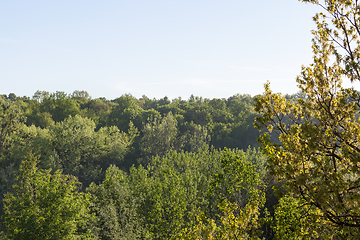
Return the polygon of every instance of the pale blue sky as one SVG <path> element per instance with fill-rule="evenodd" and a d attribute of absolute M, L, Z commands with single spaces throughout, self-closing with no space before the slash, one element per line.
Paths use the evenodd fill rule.
<path fill-rule="evenodd" d="M 300 72 L 302 64 L 308 65 L 312 60 L 310 30 L 314 28 L 312 17 L 319 8 L 313 5 L 301 3 L 296 0 L 260 0 L 254 1 L 232 0 L 128 0 L 63 0 L 59 1 L 39 0 L 0 1 L 0 69 L 1 93 L 31 96 L 37 90 L 71 92 L 75 90 L 87 90 L 93 98 L 102 97 L 113 99 L 128 92 L 138 98 L 145 94 L 152 99 L 167 96 L 171 99 L 178 97 L 186 99 L 192 94 L 208 98 L 227 98 L 237 93 L 255 95 L 263 92 L 263 84 L 269 79 L 273 89 L 285 93 L 293 93 L 297 91 L 295 79 Z"/>

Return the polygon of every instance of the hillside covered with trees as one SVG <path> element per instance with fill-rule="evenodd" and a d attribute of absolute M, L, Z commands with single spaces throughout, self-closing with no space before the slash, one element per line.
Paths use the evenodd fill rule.
<path fill-rule="evenodd" d="M 75 91 L 71 93 L 38 91 L 31 97 L 20 97 L 13 93 L 0 95 L 0 155 L 1 239 L 262 239 L 360 239 L 360 145 L 360 125 L 359 120 L 360 92 L 352 88 L 343 88 L 343 81 L 360 81 L 360 17 L 358 1 L 327 1 L 303 0 L 321 6 L 325 13 L 319 13 L 314 18 L 317 28 L 313 33 L 314 64 L 303 68 L 297 79 L 300 92 L 293 95 L 272 93 L 269 82 L 265 84 L 265 93 L 255 96 L 235 95 L 226 99 L 209 99 L 192 96 L 188 99 L 150 99 L 145 96 L 138 99 L 129 94 L 110 100 L 104 98 L 92 99 L 86 91 Z"/>
<path fill-rule="evenodd" d="M 38 238 L 39 231 L 48 232 L 50 228 L 65 228 L 62 215 L 69 211 L 69 221 L 76 221 L 68 233 L 49 233 L 49 238 L 60 238 L 61 234 L 77 235 L 105 239 L 168 239 L 181 233 L 182 229 L 195 226 L 200 215 L 220 221 L 221 211 L 217 206 L 225 200 L 243 206 L 257 202 L 256 208 L 266 205 L 272 210 L 278 199 L 272 194 L 271 187 L 276 181 L 267 175 L 265 156 L 259 153 L 257 139 L 259 132 L 253 125 L 254 119 L 258 115 L 254 110 L 254 98 L 247 95 L 236 95 L 227 99 L 204 99 L 192 96 L 187 100 L 150 99 L 144 96 L 138 99 L 130 95 L 124 95 L 114 100 L 92 99 L 86 91 L 74 91 L 71 95 L 63 92 L 50 93 L 38 90 L 32 97 L 17 97 L 14 93 L 1 96 L 1 194 L 4 198 L 4 206 L 2 214 L 7 235 L 28 238 L 33 234 Z M 24 229 L 18 232 L 27 217 L 37 222 L 42 217 L 41 229 Z M 263 210 L 259 208 L 248 224 L 254 224 Z M 79 209 L 72 210 L 70 201 L 79 201 Z M 58 201 L 62 202 L 64 209 L 53 210 Z M 29 198 L 32 203 L 25 208 L 22 201 Z M 14 207 L 23 208 L 16 213 L 9 211 Z M 27 183 L 33 187 L 30 194 L 26 188 Z M 237 176 L 237 171 L 244 171 L 244 176 Z M 246 198 L 238 196 L 240 188 Z M 51 220 L 41 214 L 52 215 Z M 270 194 L 265 201 L 265 190 Z M 34 194 L 44 195 L 31 199 Z M 52 226 L 53 221 L 60 224 Z M 65 187 L 68 191 L 60 192 Z M 44 207 L 48 212 L 41 212 Z M 54 196 L 48 196 L 53 191 Z"/>

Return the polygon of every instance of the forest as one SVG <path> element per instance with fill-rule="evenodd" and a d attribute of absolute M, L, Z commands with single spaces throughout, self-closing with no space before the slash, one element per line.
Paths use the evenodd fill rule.
<path fill-rule="evenodd" d="M 291 95 L 272 92 L 270 82 L 264 83 L 264 94 L 254 96 L 237 94 L 225 99 L 209 99 L 191 95 L 188 99 L 150 99 L 144 95 L 139 99 L 127 93 L 115 99 L 92 98 L 87 91 L 77 90 L 72 93 L 37 91 L 30 97 L 9 93 L 0 96 L 0 186 L 1 210 L 0 239 L 178 239 L 183 240 L 232 239 L 360 239 L 360 92 L 353 88 L 343 88 L 343 81 L 360 82 L 360 12 L 360 4 L 357 0 L 337 1 L 302 0 L 320 6 L 324 11 L 313 17 L 317 28 L 313 33 L 313 63 L 303 67 L 297 80 L 299 92 Z"/>
<path fill-rule="evenodd" d="M 70 236 L 99 239 L 161 239 L 180 238 L 181 233 L 200 224 L 200 217 L 210 219 L 221 225 L 222 211 L 237 211 L 233 208 L 246 207 L 255 212 L 247 224 L 250 231 L 257 231 L 259 213 L 264 214 L 265 206 L 273 213 L 278 200 L 270 188 L 279 183 L 269 175 L 265 167 L 267 158 L 258 150 L 257 138 L 260 132 L 252 125 L 256 116 L 253 97 L 246 95 L 236 95 L 226 99 L 204 99 L 192 96 L 188 100 L 150 99 L 145 96 L 139 99 L 127 94 L 113 100 L 92 99 L 86 91 L 75 91 L 71 93 L 38 91 L 31 97 L 17 97 L 14 93 L 1 95 L 1 186 L 3 227 L 9 238 L 36 239 L 45 236 L 50 239 L 58 239 Z M 273 235 L 271 228 L 263 234 Z M 72 202 L 77 202 L 78 206 L 73 210 Z M 223 203 L 224 210 L 218 207 Z M 72 226 L 65 230 L 71 221 Z M 265 191 L 269 194 L 265 200 Z M 28 223 L 31 229 L 25 228 Z M 63 217 L 69 213 L 68 219 Z M 291 99 L 297 96 L 287 96 Z M 32 227 L 39 224 L 39 228 Z"/>

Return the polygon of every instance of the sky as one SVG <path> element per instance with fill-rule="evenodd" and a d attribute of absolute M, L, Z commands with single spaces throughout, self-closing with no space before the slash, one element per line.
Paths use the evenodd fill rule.
<path fill-rule="evenodd" d="M 297 92 L 296 76 L 300 73 L 301 66 L 310 64 L 312 60 L 311 43 L 311 30 L 315 28 L 312 17 L 319 9 L 316 5 L 300 3 L 296 0 L 260 0 L 254 1 L 230 0 L 77 0 L 48 1 L 43 0 L 0 1 L 0 94 L 14 93 L 19 96 L 31 96 L 38 90 L 51 92 L 60 91 L 71 93 L 75 90 L 85 90 L 94 98 L 104 97 L 108 99 L 114 99 L 124 94 L 131 94 L 139 99 L 142 95 L 158 99 L 163 97 L 188 99 L 191 94 L 205 98 L 227 98 L 239 93 L 255 95 L 263 93 L 263 84 L 269 79 L 273 91 L 291 94 Z"/>

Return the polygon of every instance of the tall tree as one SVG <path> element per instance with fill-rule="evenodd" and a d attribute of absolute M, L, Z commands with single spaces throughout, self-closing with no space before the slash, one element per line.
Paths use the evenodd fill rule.
<path fill-rule="evenodd" d="M 270 132 L 274 130 L 279 133 L 280 144 L 271 142 L 268 133 L 263 134 L 260 139 L 264 152 L 270 157 L 268 162 L 271 172 L 280 178 L 286 180 L 286 185 L 289 191 L 301 197 L 306 204 L 316 207 L 320 212 L 320 219 L 326 219 L 328 224 L 339 229 L 349 237 L 354 238 L 360 237 L 360 143 L 360 125 L 358 118 L 360 103 L 360 93 L 353 89 L 343 89 L 342 80 L 360 80 L 359 70 L 360 48 L 360 42 L 358 38 L 360 34 L 360 23 L 359 0 L 344 1 L 340 0 L 304 0 L 321 6 L 326 12 L 316 14 L 314 20 L 317 25 L 317 30 L 313 32 L 313 43 L 314 63 L 307 67 L 302 67 L 301 75 L 297 78 L 298 86 L 305 97 L 300 99 L 296 102 L 288 100 L 280 94 L 273 94 L 268 84 L 265 85 L 265 94 L 257 97 L 256 110 L 263 115 L 256 119 L 256 124 L 259 129 L 266 127 Z"/>

